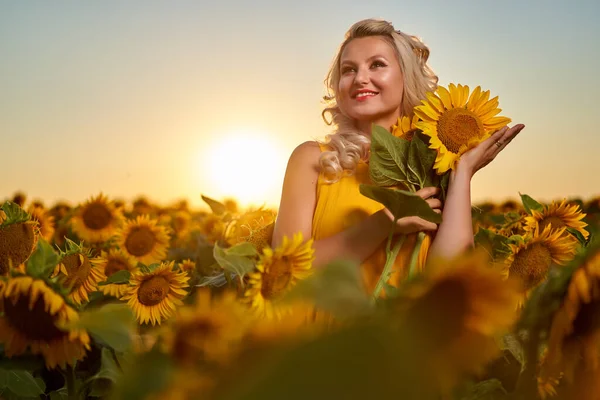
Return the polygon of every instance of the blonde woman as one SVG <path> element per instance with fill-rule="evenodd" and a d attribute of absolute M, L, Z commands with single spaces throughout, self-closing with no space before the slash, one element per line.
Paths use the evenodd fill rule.
<path fill-rule="evenodd" d="M 330 96 L 326 98 L 329 104 L 322 114 L 335 127 L 334 133 L 328 135 L 325 143 L 310 141 L 299 145 L 290 156 L 284 180 L 281 201 L 272 241 L 272 246 L 277 246 L 285 236 L 301 231 L 305 238 L 312 237 L 315 242 L 315 268 L 339 258 L 354 259 L 360 261 L 367 288 L 373 287 L 385 262 L 385 242 L 394 221 L 391 213 L 380 204 L 359 194 L 359 183 L 369 183 L 368 166 L 371 126 L 376 124 L 390 129 L 401 115 L 412 117 L 414 108 L 425 96 L 426 92 L 436 90 L 438 78 L 427 64 L 429 50 L 418 38 L 396 30 L 388 21 L 369 19 L 355 23 L 346 34 L 325 81 Z M 424 231 L 435 231 L 435 237 L 429 249 L 429 257 L 453 257 L 473 244 L 471 217 L 470 184 L 474 174 L 494 159 L 503 148 L 523 129 L 524 125 L 518 124 L 511 128 L 504 127 L 478 146 L 464 154 L 452 172 L 446 202 L 443 207 L 443 222 L 439 226 L 416 217 L 403 218 L 397 221 L 395 231 L 401 235 Z M 424 188 L 417 193 L 437 212 L 442 212 L 442 205 L 436 188 Z M 397 280 L 403 275 L 402 266 L 411 250 L 412 243 L 406 240 L 396 262 Z"/>

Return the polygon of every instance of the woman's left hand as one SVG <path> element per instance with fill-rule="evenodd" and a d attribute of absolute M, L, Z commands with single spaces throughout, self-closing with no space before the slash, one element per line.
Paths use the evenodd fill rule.
<path fill-rule="evenodd" d="M 496 132 L 490 137 L 462 155 L 455 170 L 461 169 L 465 170 L 471 177 L 478 171 L 490 163 L 514 138 L 526 125 L 518 124 L 510 128 L 506 126 Z"/>

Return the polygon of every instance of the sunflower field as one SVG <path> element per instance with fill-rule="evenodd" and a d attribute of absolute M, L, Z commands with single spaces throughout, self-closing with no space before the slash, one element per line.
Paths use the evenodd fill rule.
<path fill-rule="evenodd" d="M 5 399 L 347 399 L 600 399 L 600 240 L 600 199 L 560 199 L 544 204 L 527 195 L 503 202 L 473 205 L 474 247 L 453 260 L 423 260 L 423 250 L 432 239 L 429 234 L 411 234 L 414 246 L 400 283 L 390 284 L 391 266 L 405 237 L 388 236 L 387 258 L 374 291 L 365 290 L 358 263 L 342 259 L 314 270 L 314 242 L 298 233 L 274 248 L 270 247 L 277 209 L 240 207 L 234 199 L 217 200 L 202 195 L 206 208 L 192 209 L 185 200 L 164 207 L 141 197 L 132 202 L 119 201 L 99 192 L 80 204 L 29 202 L 25 192 L 7 196 L 0 209 L 0 398 Z M 509 119 L 497 116 L 497 99 L 488 100 L 489 92 L 452 85 L 429 95 L 413 119 L 401 119 L 391 132 L 376 126 L 372 136 L 370 170 L 372 185 L 361 185 L 361 193 L 382 203 L 397 219 L 415 214 L 436 223 L 441 220 L 415 192 L 425 186 L 439 186 L 444 197 L 450 173 L 461 154 L 487 138 Z M 450 137 L 444 129 L 455 129 L 457 120 L 473 130 L 464 138 Z"/>

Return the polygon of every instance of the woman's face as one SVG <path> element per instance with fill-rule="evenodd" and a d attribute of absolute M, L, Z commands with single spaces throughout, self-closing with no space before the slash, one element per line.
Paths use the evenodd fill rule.
<path fill-rule="evenodd" d="M 374 123 L 388 129 L 396 122 L 400 112 L 403 93 L 403 77 L 400 66 L 393 48 L 383 38 L 376 36 L 352 39 L 343 50 L 340 61 L 340 80 L 336 97 L 337 103 L 344 114 L 355 120 L 360 129 L 370 129 L 370 125 Z"/>

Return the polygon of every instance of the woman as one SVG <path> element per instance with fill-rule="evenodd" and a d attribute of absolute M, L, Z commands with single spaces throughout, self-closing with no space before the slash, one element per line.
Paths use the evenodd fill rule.
<path fill-rule="evenodd" d="M 322 266 L 338 258 L 353 259 L 361 262 L 367 289 L 373 287 L 385 262 L 385 241 L 390 231 L 393 218 L 388 210 L 378 203 L 361 195 L 359 191 L 359 183 L 369 183 L 368 166 L 371 126 L 375 124 L 391 129 L 400 116 L 413 117 L 413 108 L 425 98 L 425 93 L 437 89 L 437 78 L 427 64 L 429 50 L 419 39 L 398 31 L 388 22 L 371 19 L 355 23 L 347 33 L 326 79 L 326 85 L 331 96 L 325 99 L 330 103 L 322 115 L 330 114 L 336 131 L 328 137 L 328 143 L 306 142 L 297 147 L 290 157 L 284 179 L 281 202 L 271 245 L 277 246 L 284 237 L 301 231 L 305 238 L 313 237 L 315 252 L 314 267 Z M 396 233 L 407 234 L 422 231 L 436 231 L 428 256 L 450 258 L 473 245 L 470 194 L 471 179 L 476 172 L 493 160 L 525 126 L 518 124 L 511 128 L 505 127 L 477 146 L 464 154 L 451 174 L 448 192 L 443 209 L 443 221 L 439 226 L 416 217 L 398 219 L 395 229 Z M 441 212 L 442 205 L 436 188 L 424 188 L 417 193 L 437 212 Z M 401 269 L 412 243 L 406 242 L 395 265 L 397 270 Z"/>

